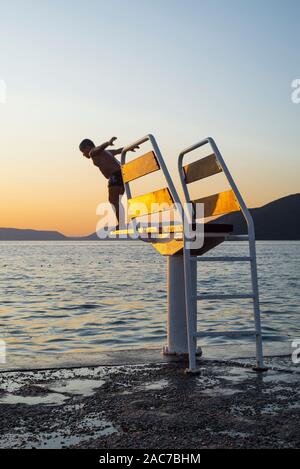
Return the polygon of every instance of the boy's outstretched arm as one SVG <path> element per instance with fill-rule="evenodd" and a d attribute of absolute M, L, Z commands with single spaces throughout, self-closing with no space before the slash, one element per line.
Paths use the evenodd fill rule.
<path fill-rule="evenodd" d="M 114 145 L 114 141 L 118 138 L 116 137 L 112 137 L 109 141 L 105 142 L 99 146 L 94 148 L 90 151 L 90 156 L 96 156 L 100 154 L 108 147 Z"/>
<path fill-rule="evenodd" d="M 122 153 L 123 149 L 123 147 L 116 149 L 111 149 L 109 150 L 114 156 Z"/>
<path fill-rule="evenodd" d="M 112 150 L 108 150 L 114 155 L 116 155 L 121 154 L 124 148 L 125 147 L 121 147 L 121 148 Z M 136 146 L 129 151 L 133 151 L 133 152 L 137 149 L 139 149 L 139 146 L 138 145 Z"/>
<path fill-rule="evenodd" d="M 109 141 L 105 142 L 99 146 L 94 148 L 90 151 L 90 155 L 91 157 L 99 155 L 108 147 L 114 145 L 114 141 L 118 138 L 116 137 L 112 137 Z M 122 148 L 115 149 L 111 149 L 109 150 L 114 156 L 122 153 L 124 147 L 120 147 Z M 138 145 L 133 148 L 129 151 L 134 151 L 137 149 L 139 149 L 139 146 Z"/>

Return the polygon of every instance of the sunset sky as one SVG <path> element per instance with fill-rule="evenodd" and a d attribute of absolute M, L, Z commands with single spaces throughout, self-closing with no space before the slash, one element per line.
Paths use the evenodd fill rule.
<path fill-rule="evenodd" d="M 6 102 L 0 102 L 0 149 L 1 161 L 0 184 L 0 227 L 10 227 L 57 230 L 69 235 L 84 235 L 95 231 L 97 221 L 96 206 L 107 198 L 107 182 L 96 168 L 78 152 L 78 143 L 87 136 L 100 143 L 115 135 L 119 138 L 117 145 L 127 144 L 149 132 L 156 136 L 171 173 L 175 175 L 177 154 L 185 147 L 209 135 L 215 138 L 232 173 L 249 207 L 258 206 L 288 194 L 299 192 L 300 104 L 293 104 L 291 98 L 293 80 L 300 77 L 300 30 L 299 26 L 300 4 L 298 0 L 268 2 L 235 0 L 94 0 L 13 0 L 0 3 L 0 78 L 7 86 Z"/>

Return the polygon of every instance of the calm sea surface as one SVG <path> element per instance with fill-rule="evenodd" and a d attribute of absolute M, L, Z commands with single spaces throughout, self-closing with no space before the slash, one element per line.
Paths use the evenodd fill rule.
<path fill-rule="evenodd" d="M 97 242 L 0 242 L 0 338 L 7 342 L 9 352 L 18 353 L 93 352 L 106 350 L 148 347 L 159 347 L 165 343 L 166 325 L 166 259 L 157 254 L 151 246 L 140 242 Z M 266 342 L 281 341 L 300 336 L 300 293 L 299 284 L 300 242 L 258 242 L 257 246 L 263 330 Z M 222 331 L 243 331 L 252 327 L 252 309 L 250 300 L 234 301 L 202 301 L 198 307 L 199 329 L 206 331 L 202 344 L 233 342 L 233 339 L 222 337 Z M 198 267 L 198 290 L 202 293 L 250 292 L 249 263 L 207 263 Z M 213 255 L 247 255 L 247 244 L 242 242 L 224 244 L 213 251 Z M 211 331 L 220 331 L 220 337 L 211 337 Z M 248 341 L 241 335 L 240 342 Z"/>

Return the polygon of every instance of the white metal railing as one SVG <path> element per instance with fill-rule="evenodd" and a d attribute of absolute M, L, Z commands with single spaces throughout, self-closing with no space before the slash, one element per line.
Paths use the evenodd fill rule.
<path fill-rule="evenodd" d="M 245 295 L 198 295 L 192 291 L 191 264 L 192 258 L 190 250 L 187 246 L 187 241 L 184 237 L 184 261 L 186 292 L 186 307 L 189 351 L 189 366 L 191 371 L 196 370 L 196 349 L 197 345 L 196 341 L 197 333 L 194 329 L 196 311 L 193 300 L 194 297 L 200 300 L 205 299 L 223 300 L 228 299 L 242 299 L 251 298 L 253 301 L 256 344 L 256 367 L 259 371 L 265 369 L 263 358 L 263 354 L 260 313 L 259 296 L 256 255 L 254 222 L 248 209 L 215 142 L 212 138 L 208 137 L 182 151 L 179 155 L 178 160 L 178 169 L 185 200 L 184 208 L 185 204 L 190 203 L 190 198 L 189 193 L 185 179 L 185 173 L 183 167 L 183 160 L 186 155 L 205 145 L 209 145 L 213 152 L 226 177 L 229 184 L 235 195 L 247 224 L 248 234 L 246 238 L 249 242 L 249 250 L 250 256 L 240 257 L 235 258 L 231 257 L 212 258 L 210 257 L 199 258 L 199 261 L 206 261 L 213 262 L 218 261 L 222 262 L 231 261 L 249 261 L 251 266 L 251 280 L 253 293 Z M 185 213 L 184 222 L 192 224 L 191 213 Z M 231 236 L 230 239 L 242 239 L 239 237 L 235 236 Z"/>

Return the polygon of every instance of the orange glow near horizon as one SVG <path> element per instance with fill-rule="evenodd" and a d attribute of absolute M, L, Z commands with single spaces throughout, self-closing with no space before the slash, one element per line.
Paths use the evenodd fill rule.
<path fill-rule="evenodd" d="M 289 9 L 284 2 L 274 2 L 271 15 L 268 3 L 235 2 L 236 8 L 220 1 L 216 10 L 215 2 L 150 2 L 138 0 L 110 2 L 99 0 L 90 2 L 87 9 L 85 2 L 45 1 L 38 2 L 3 2 L 1 9 L 1 34 L 10 40 L 0 42 L 1 65 L 0 70 L 0 163 L 0 227 L 25 228 L 58 231 L 66 235 L 81 236 L 95 232 L 99 218 L 96 214 L 97 204 L 107 201 L 107 182 L 93 164 L 83 158 L 77 147 L 82 139 L 91 137 L 98 145 L 114 136 L 119 137 L 115 146 L 125 145 L 150 132 L 155 135 L 169 170 L 177 185 L 177 155 L 186 147 L 208 136 L 214 137 L 248 207 L 257 207 L 284 196 L 299 192 L 299 128 L 300 104 L 293 103 L 291 82 L 299 72 L 299 50 L 298 6 Z M 146 181 L 142 183 L 143 194 L 153 189 Z M 206 196 L 215 193 L 214 183 L 210 183 Z"/>
<path fill-rule="evenodd" d="M 1 204 L 0 213 L 0 226 L 5 227 L 29 229 L 58 231 L 68 236 L 85 236 L 95 232 L 99 217 L 96 213 L 96 209 L 99 203 L 107 201 L 107 182 L 96 168 L 88 161 L 84 161 L 79 157 L 73 168 L 75 174 L 71 174 L 71 170 L 66 170 L 65 177 L 55 178 L 55 168 L 52 169 L 52 175 L 48 173 L 48 178 L 44 175 L 30 175 L 30 171 L 20 171 L 18 177 L 15 181 L 12 173 L 12 178 L 6 178 L 2 171 L 0 179 L 0 198 L 6 202 Z M 247 202 L 249 207 L 260 206 L 273 200 L 289 194 L 288 187 L 281 187 L 281 191 L 271 183 L 263 184 L 263 174 L 258 178 L 254 171 L 252 175 L 248 171 L 247 175 L 242 173 L 236 177 L 239 187 Z M 218 191 L 221 187 L 211 183 L 209 192 Z M 153 189 L 146 186 L 142 189 L 144 193 Z M 80 177 L 78 173 L 78 167 L 80 167 Z M 127 203 L 124 197 L 123 202 Z"/>
<path fill-rule="evenodd" d="M 6 156 L 1 166 L 0 181 L 0 197 L 2 202 L 0 208 L 0 227 L 58 231 L 68 236 L 85 236 L 95 232 L 99 217 L 95 211 L 100 202 L 107 202 L 107 181 L 91 161 L 84 158 L 77 149 L 79 139 L 79 135 L 71 141 L 69 136 L 65 143 L 60 135 L 57 143 L 48 139 L 47 143 L 34 146 L 26 139 L 17 142 L 12 147 L 6 138 L 0 142 L 0 154 Z M 275 199 L 297 192 L 298 184 L 297 172 L 292 163 L 281 168 L 270 169 L 268 161 L 260 161 L 260 154 L 242 158 L 237 149 L 231 150 L 232 143 L 224 141 L 222 151 L 225 159 L 248 206 L 253 207 L 261 206 Z M 179 154 L 172 148 L 166 151 L 167 141 L 162 147 L 166 162 L 177 187 L 179 186 L 174 154 Z M 164 186 L 163 180 L 155 180 L 156 187 L 152 188 L 157 174 L 146 176 L 139 184 L 139 193 L 145 193 Z M 211 177 L 201 183 L 202 194 L 196 193 L 197 197 L 208 195 L 224 190 Z M 126 144 L 135 138 L 123 139 L 120 143 Z"/>

